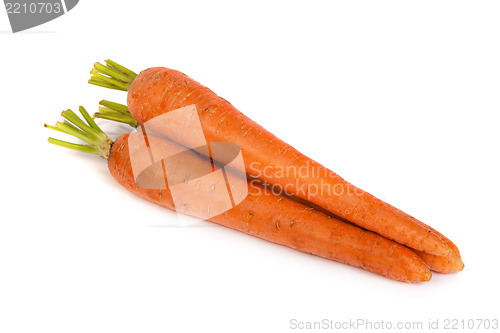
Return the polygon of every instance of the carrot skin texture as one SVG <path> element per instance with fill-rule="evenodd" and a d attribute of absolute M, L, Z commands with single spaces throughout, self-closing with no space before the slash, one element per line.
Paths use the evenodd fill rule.
<path fill-rule="evenodd" d="M 446 256 L 452 251 L 441 238 L 414 218 L 352 185 L 333 172 L 302 154 L 245 116 L 224 99 L 218 96 L 209 89 L 180 72 L 162 67 L 154 67 L 141 72 L 132 83 L 129 90 L 127 101 L 131 114 L 140 123 L 145 123 L 149 120 L 173 110 L 194 104 L 198 112 L 206 138 L 208 142 L 233 142 L 241 148 L 247 173 L 268 183 L 276 185 L 300 198 L 304 199 L 362 227 L 414 249 L 437 255 Z M 307 177 L 298 177 L 294 179 L 264 172 L 266 167 L 271 168 L 293 167 L 297 170 L 307 167 Z M 309 195 L 309 188 L 323 189 L 326 183 L 331 194 Z M 171 139 L 182 144 L 185 138 L 176 137 Z"/>
<path fill-rule="evenodd" d="M 431 280 L 431 272 L 422 260 L 411 250 L 391 240 L 328 216 L 287 198 L 260 190 L 253 184 L 249 189 L 249 195 L 239 204 L 228 211 L 210 219 L 214 222 L 266 240 L 329 259 L 353 265 L 396 280 L 408 282 L 422 282 Z M 145 199 L 170 209 L 175 209 L 169 188 L 159 189 L 149 189 L 137 187 L 131 165 L 131 159 L 150 159 L 147 153 L 132 150 L 132 156 L 130 155 L 129 134 L 125 134 L 115 141 L 108 160 L 108 168 L 116 181 L 129 191 Z M 163 149 L 170 149 L 171 141 L 148 135 L 148 140 Z"/>

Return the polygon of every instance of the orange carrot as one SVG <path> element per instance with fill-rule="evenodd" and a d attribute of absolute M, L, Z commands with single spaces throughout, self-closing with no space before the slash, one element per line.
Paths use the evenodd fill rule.
<path fill-rule="evenodd" d="M 249 194 L 241 203 L 225 212 L 211 218 L 211 221 L 278 244 L 365 269 L 392 279 L 409 282 L 429 281 L 431 277 L 430 271 L 423 261 L 411 250 L 381 236 L 329 217 L 322 213 L 286 198 L 264 190 L 260 186 L 249 186 Z M 124 134 L 113 143 L 92 120 L 82 107 L 81 112 L 88 123 L 86 124 L 70 110 L 63 112 L 63 116 L 72 123 L 59 123 L 54 126 L 45 126 L 76 136 L 87 142 L 89 145 L 77 145 L 50 138 L 49 142 L 74 149 L 99 155 L 107 159 L 109 171 L 116 181 L 129 191 L 145 199 L 170 209 L 183 210 L 191 205 L 189 197 L 179 205 L 174 204 L 169 182 L 177 183 L 175 179 L 165 177 L 165 170 L 178 170 L 174 177 L 186 182 L 205 167 L 200 161 L 205 160 L 195 153 L 189 152 L 176 155 L 175 163 L 170 159 L 164 159 L 151 165 L 151 152 L 137 144 L 141 139 L 147 141 L 148 146 L 171 155 L 179 151 L 179 146 L 170 140 L 149 135 L 145 139 L 142 133 Z M 227 185 L 215 182 L 205 182 L 203 178 L 199 178 L 199 188 L 216 189 Z M 169 185 L 155 189 L 138 186 L 139 177 L 143 183 L 155 183 L 160 179 Z M 134 173 L 134 167 L 140 165 L 151 166 L 137 177 Z M 235 175 L 228 173 L 228 184 L 232 184 Z M 194 165 L 194 169 L 186 170 Z M 202 169 L 196 171 L 196 166 Z"/>
<path fill-rule="evenodd" d="M 320 164 L 307 157 L 266 130 L 244 115 L 228 102 L 204 86 L 178 71 L 161 67 L 151 68 L 143 71 L 138 75 L 122 66 L 108 60 L 106 66 L 96 63 L 89 82 L 104 87 L 128 91 L 127 103 L 133 117 L 141 124 L 183 107 L 195 105 L 207 142 L 232 142 L 241 148 L 247 173 L 298 197 L 308 201 L 360 226 L 414 249 L 437 255 L 448 255 L 451 251 L 448 245 L 431 229 L 425 227 L 415 219 L 368 193 L 357 188 Z M 181 132 L 164 132 L 161 124 L 154 130 L 185 146 L 190 146 L 191 135 Z"/>
<path fill-rule="evenodd" d="M 283 245 L 305 252 L 357 266 L 394 279 L 408 282 L 427 281 L 431 276 L 425 264 L 407 248 L 373 233 L 342 222 L 284 197 L 265 191 L 260 187 L 254 185 L 249 187 L 249 194 L 240 204 L 222 214 L 211 218 L 213 222 Z M 130 191 L 146 199 L 171 209 L 175 209 L 168 188 L 157 190 L 149 190 L 136 186 L 129 164 L 131 159 L 149 161 L 149 154 L 143 150 L 136 150 L 134 156 L 130 157 L 127 136 L 122 136 L 117 140 L 111 153 L 108 165 L 112 175 L 123 186 Z M 172 149 L 173 142 L 149 135 L 148 140 L 149 144 L 163 151 Z M 196 164 L 197 156 L 194 155 L 180 163 L 187 165 Z M 204 187 L 214 186 L 209 184 Z"/>

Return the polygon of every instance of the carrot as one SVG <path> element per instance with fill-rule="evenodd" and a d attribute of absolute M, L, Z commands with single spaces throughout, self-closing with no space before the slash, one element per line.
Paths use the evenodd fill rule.
<path fill-rule="evenodd" d="M 151 68 L 143 71 L 138 75 L 113 61 L 107 60 L 105 65 L 95 63 L 89 83 L 113 89 L 128 91 L 127 103 L 131 114 L 141 125 L 174 110 L 195 105 L 207 142 L 231 142 L 237 145 L 242 151 L 247 173 L 326 210 L 357 225 L 412 248 L 432 254 L 446 256 L 452 251 L 449 247 L 433 230 L 417 222 L 417 220 L 368 193 L 357 188 L 320 164 L 307 157 L 260 126 L 241 113 L 227 101 L 210 90 L 182 73 L 171 69 L 160 67 Z M 184 132 L 165 130 L 167 124 L 159 122 L 152 130 L 188 147 L 194 147 L 191 135 Z"/>
<path fill-rule="evenodd" d="M 448 238 L 436 231 L 436 232 L 445 242 L 452 250 L 452 253 L 447 256 L 438 256 L 427 253 L 422 251 L 414 250 L 420 257 L 428 266 L 432 270 L 436 272 L 443 273 L 451 273 L 461 271 L 463 270 L 464 266 L 458 247 L 450 240 Z"/>
<path fill-rule="evenodd" d="M 441 273 L 450 273 L 463 270 L 464 265 L 457 247 L 452 241 L 434 229 L 420 221 L 416 220 L 414 222 L 420 224 L 427 229 L 431 230 L 435 233 L 451 248 L 452 252 L 446 256 L 437 256 L 422 251 L 414 250 L 429 267 L 432 270 Z M 116 121 L 128 124 L 134 128 L 138 126 L 137 122 L 130 113 L 127 106 L 124 105 L 104 100 L 100 102 L 99 112 L 95 113 L 94 117 Z M 311 207 L 328 215 L 334 217 L 331 213 L 318 206 L 311 203 L 305 200 L 286 193 L 281 194 L 284 195 L 291 199 L 304 205 Z M 257 178 L 251 178 L 252 182 L 257 183 L 273 191 L 273 187 Z M 395 210 L 395 214 L 400 212 Z"/>
<path fill-rule="evenodd" d="M 327 216 L 322 213 L 286 198 L 266 191 L 257 185 L 249 186 L 248 196 L 239 204 L 223 213 L 209 219 L 214 222 L 272 242 L 329 259 L 353 265 L 396 280 L 410 282 L 430 281 L 431 275 L 430 271 L 423 261 L 410 249 L 376 234 Z M 228 184 L 206 181 L 202 178 L 191 179 L 192 174 L 198 175 L 211 163 L 199 155 L 190 151 L 174 154 L 181 151 L 180 146 L 167 139 L 141 133 L 126 134 L 119 137 L 115 142 L 111 141 L 89 116 L 82 106 L 80 111 L 87 123 L 78 118 L 70 109 L 61 114 L 67 121 L 48 127 L 74 136 L 85 141 L 86 145 L 69 143 L 49 137 L 49 142 L 65 147 L 98 155 L 107 159 L 109 172 L 117 182 L 129 191 L 145 199 L 170 209 L 185 211 L 192 203 L 188 199 L 179 206 L 174 203 L 170 186 L 180 180 L 187 182 L 198 179 L 200 188 L 216 189 L 233 183 L 235 175 L 228 172 Z M 149 146 L 176 158 L 166 158 L 152 165 L 150 151 L 137 143 L 145 140 Z M 150 188 L 141 187 L 138 183 L 140 177 L 142 183 L 158 183 L 159 178 L 169 186 Z M 138 166 L 151 166 L 136 178 L 133 169 Z M 166 170 L 176 170 L 175 179 L 166 178 Z M 116 117 L 122 112 L 117 111 Z M 207 205 L 213 200 L 207 200 Z"/>

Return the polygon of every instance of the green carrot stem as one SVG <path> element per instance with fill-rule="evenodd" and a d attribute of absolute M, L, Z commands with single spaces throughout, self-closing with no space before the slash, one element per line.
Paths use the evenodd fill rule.
<path fill-rule="evenodd" d="M 112 77 L 108 77 L 100 74 L 96 69 L 92 69 L 90 72 L 93 76 L 107 82 L 108 83 L 122 90 L 127 91 L 129 87 L 130 84 L 118 80 Z"/>
<path fill-rule="evenodd" d="M 52 138 L 49 138 L 49 142 L 60 146 L 79 151 L 99 155 L 106 159 L 108 158 L 110 153 L 113 142 L 95 122 L 84 108 L 80 106 L 79 110 L 87 124 L 71 110 L 63 111 L 61 115 L 68 121 L 57 122 L 55 126 L 45 125 L 47 128 L 71 135 L 87 143 L 86 145 L 73 143 Z"/>
<path fill-rule="evenodd" d="M 114 68 L 115 68 L 122 72 L 126 74 L 134 80 L 137 75 L 137 74 L 131 70 L 109 59 L 105 61 L 108 66 Z"/>
<path fill-rule="evenodd" d="M 110 109 L 124 113 L 130 112 L 127 106 L 122 104 L 109 101 L 105 100 L 102 100 L 98 103 L 101 105 Z"/>
<path fill-rule="evenodd" d="M 122 112 L 121 112 L 105 106 L 99 106 L 99 109 L 98 107 L 99 112 L 104 113 L 109 113 L 107 112 L 111 113 L 122 114 L 126 114 Z"/>
<path fill-rule="evenodd" d="M 111 89 L 121 90 L 128 91 L 130 85 L 133 81 L 136 78 L 137 74 L 129 69 L 115 62 L 110 60 L 106 60 L 105 65 L 98 63 L 98 62 L 94 64 L 94 68 L 90 71 L 91 77 L 88 82 L 91 84 Z"/>
<path fill-rule="evenodd" d="M 134 128 L 138 126 L 138 122 L 134 118 L 126 105 L 121 104 L 105 100 L 103 100 L 98 103 L 100 104 L 99 108 L 99 112 L 95 113 L 94 116 L 96 118 L 100 118 L 110 120 L 127 124 Z"/>
<path fill-rule="evenodd" d="M 49 142 L 56 145 L 74 150 L 92 154 L 101 155 L 102 152 L 96 147 L 91 145 L 85 145 L 72 143 L 56 139 L 50 137 L 49 136 L 48 141 Z"/>
<path fill-rule="evenodd" d="M 97 118 L 105 119 L 118 122 L 124 123 L 129 125 L 134 128 L 138 126 L 138 125 L 137 121 L 133 118 L 127 115 L 122 114 L 117 112 L 113 113 L 106 113 L 98 112 L 93 115 Z"/>
<path fill-rule="evenodd" d="M 74 129 L 75 130 L 80 131 L 79 129 L 68 121 L 66 120 L 64 120 L 63 123 L 68 126 Z"/>
<path fill-rule="evenodd" d="M 45 124 L 44 123 L 44 127 L 57 131 L 64 133 L 67 133 L 65 132 L 59 128 L 57 127 Z"/>
<path fill-rule="evenodd" d="M 77 128 L 71 125 L 70 123 L 66 122 L 63 123 L 57 122 L 55 126 L 44 124 L 45 127 L 54 130 L 70 135 L 74 136 L 88 143 L 89 138 L 81 131 Z"/>
<path fill-rule="evenodd" d="M 95 63 L 94 65 L 94 69 L 100 73 L 104 74 L 110 77 L 112 77 L 118 80 L 126 82 L 130 79 L 130 76 L 129 76 L 118 71 L 113 69 L 114 68 L 107 67 L 99 63 Z"/>
<path fill-rule="evenodd" d="M 92 144 L 93 142 L 85 133 L 68 125 L 68 124 L 57 122 L 55 127 L 61 130 L 65 133 L 73 136 L 89 144 Z"/>
<path fill-rule="evenodd" d="M 97 78 L 91 77 L 93 78 L 89 79 L 88 83 L 98 86 L 110 89 L 120 90 L 123 91 L 123 89 L 119 87 L 117 87 L 103 80 L 95 79 Z"/>
<path fill-rule="evenodd" d="M 72 110 L 68 109 L 68 110 L 62 112 L 61 115 L 79 128 L 88 135 L 91 139 L 96 140 L 101 140 L 106 136 L 101 132 L 99 132 L 93 128 L 84 123 Z"/>
<path fill-rule="evenodd" d="M 82 115 L 87 122 L 92 128 L 101 133 L 104 133 L 94 121 L 83 106 L 79 106 L 79 110 Z"/>

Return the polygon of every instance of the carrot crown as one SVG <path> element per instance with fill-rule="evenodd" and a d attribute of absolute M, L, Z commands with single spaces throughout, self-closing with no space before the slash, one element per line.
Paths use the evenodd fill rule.
<path fill-rule="evenodd" d="M 62 117 L 66 119 L 62 122 L 58 122 L 53 126 L 44 124 L 45 127 L 70 135 L 79 139 L 87 144 L 78 144 L 60 140 L 49 137 L 48 140 L 50 143 L 71 149 L 87 153 L 99 155 L 105 159 L 108 159 L 113 142 L 93 120 L 83 106 L 79 106 L 79 110 L 83 118 L 83 120 L 71 110 L 69 109 L 61 113 Z"/>
<path fill-rule="evenodd" d="M 90 72 L 92 75 L 88 82 L 91 84 L 107 88 L 119 90 L 128 91 L 130 85 L 133 81 L 136 78 L 137 74 L 129 69 L 111 60 L 105 60 L 105 65 L 98 62 L 95 63 L 93 68 Z"/>

